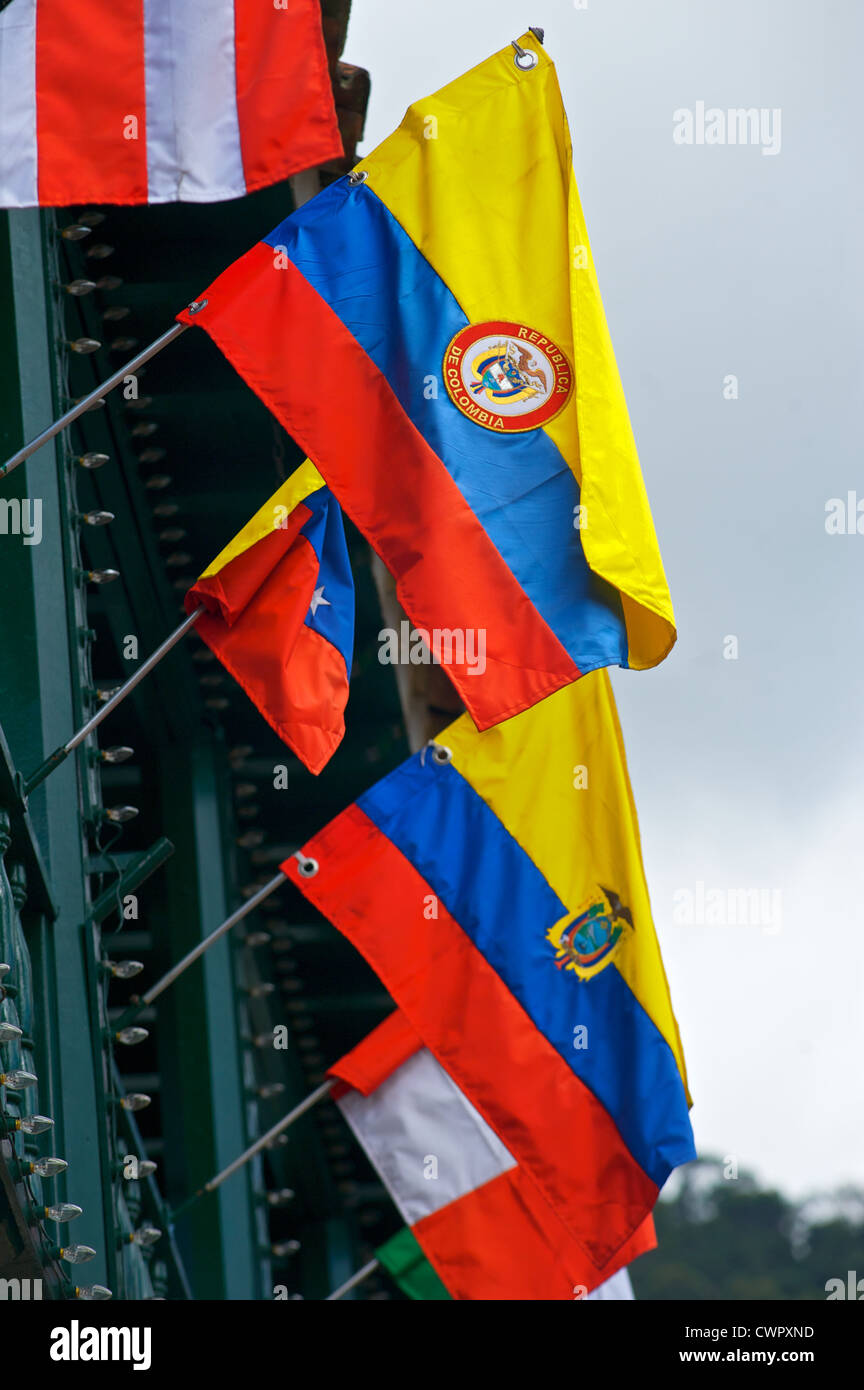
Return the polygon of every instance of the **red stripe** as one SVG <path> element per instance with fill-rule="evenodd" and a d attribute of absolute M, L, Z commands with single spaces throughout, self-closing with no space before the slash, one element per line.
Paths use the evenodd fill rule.
<path fill-rule="evenodd" d="M 79 202 L 138 203 L 148 201 L 143 0 L 74 0 L 38 0 L 36 11 L 36 93 L 38 161 L 38 196 L 40 205 L 55 206 Z M 127 120 L 135 117 L 138 130 Z"/>
<path fill-rule="evenodd" d="M 283 740 L 314 774 L 320 772 L 344 736 L 344 710 L 349 689 L 344 657 L 327 640 L 304 624 L 319 572 L 318 556 L 305 536 L 296 539 L 292 548 L 274 564 L 274 553 L 283 550 L 290 531 L 274 531 L 209 579 L 199 580 L 186 594 L 185 605 L 188 613 L 202 601 L 210 610 L 197 621 L 196 630 Z M 232 626 L 221 617 L 223 603 Z"/>
<path fill-rule="evenodd" d="M 281 868 L 363 954 L 412 1026 L 544 1194 L 598 1271 L 608 1264 L 653 1208 L 658 1190 L 630 1154 L 607 1112 L 538 1030 L 493 969 L 415 869 L 357 806 L 351 805 L 304 848 L 320 865 L 316 877 L 300 878 L 297 859 L 286 860 Z M 427 916 L 433 903 L 438 916 Z"/>
<path fill-rule="evenodd" d="M 286 0 L 279 9 L 269 0 L 235 0 L 236 95 L 241 149 L 247 192 L 343 155 L 322 30 L 320 0 Z"/>
<path fill-rule="evenodd" d="M 276 568 L 288 555 L 302 528 L 313 514 L 305 503 L 299 503 L 285 519 L 285 526 L 277 526 L 247 549 L 229 561 L 213 574 L 200 578 L 186 596 L 185 604 L 187 612 L 191 612 L 197 601 L 204 602 L 210 611 L 218 610 L 226 623 L 231 626 Z M 314 579 L 318 569 L 318 560 L 310 543 L 304 538 L 304 545 L 298 546 L 297 563 L 294 573 L 294 582 L 306 592 L 309 573 Z M 280 568 L 280 576 L 287 578 L 288 571 Z M 311 600 L 314 582 L 308 593 Z"/>
<path fill-rule="evenodd" d="M 579 1243 L 570 1236 L 547 1201 L 520 1168 L 513 1168 L 417 1222 L 412 1231 L 454 1299 L 501 1301 L 570 1301 L 587 1293 L 657 1243 L 650 1215 L 601 1271 L 588 1261 Z"/>
<path fill-rule="evenodd" d="M 240 373 L 304 449 L 397 580 L 397 596 L 414 623 L 424 628 L 480 629 L 486 632 L 486 672 L 478 676 L 464 663 L 445 667 L 479 728 L 484 729 L 528 707 L 579 676 L 577 667 L 517 582 L 437 456 L 406 415 L 385 378 L 336 315 L 293 265 L 277 269 L 275 250 L 261 242 L 227 270 L 205 294 L 207 308 L 192 316 L 183 310 L 178 320 L 203 326 Z"/>
<path fill-rule="evenodd" d="M 396 1070 L 423 1046 L 422 1040 L 400 1010 L 395 1010 L 365 1038 L 328 1070 L 328 1076 L 338 1078 L 365 1096 L 369 1095 Z"/>

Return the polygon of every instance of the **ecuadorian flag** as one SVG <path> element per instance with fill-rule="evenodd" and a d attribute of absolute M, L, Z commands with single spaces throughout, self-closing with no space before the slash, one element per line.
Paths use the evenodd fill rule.
<path fill-rule="evenodd" d="M 313 464 L 306 460 L 220 553 L 185 595 L 187 613 L 204 604 L 206 611 L 198 620 L 195 629 L 281 737 L 314 774 L 320 771 L 342 740 L 353 650 L 354 592 L 341 509 Z"/>
<path fill-rule="evenodd" d="M 694 1158 L 684 1060 L 652 918 L 641 859 L 637 821 L 608 673 L 599 672 L 563 689 L 522 714 L 482 734 L 463 715 L 430 746 L 378 783 L 304 846 L 301 856 L 284 861 L 283 870 L 365 956 L 412 1027 L 578 1240 L 595 1270 L 594 1284 L 645 1219 L 673 1168 Z"/>
<path fill-rule="evenodd" d="M 510 46 L 408 111 L 399 129 L 345 177 L 305 204 L 220 276 L 179 320 L 202 326 L 300 444 L 394 575 L 399 600 L 419 630 L 461 635 L 447 669 L 479 728 L 496 724 L 593 669 L 613 665 L 646 668 L 664 659 L 675 639 L 673 612 L 598 286 L 571 163 L 571 145 L 554 66 L 531 33 L 519 41 L 537 60 L 531 71 L 516 66 Z M 464 661 L 468 633 L 486 646 L 484 667 Z"/>

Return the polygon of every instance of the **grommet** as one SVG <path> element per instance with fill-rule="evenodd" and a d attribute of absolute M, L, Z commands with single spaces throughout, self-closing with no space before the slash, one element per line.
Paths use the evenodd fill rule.
<path fill-rule="evenodd" d="M 537 54 L 530 50 L 523 49 L 515 39 L 510 43 L 514 50 L 514 65 L 521 70 L 526 71 L 534 68 L 537 64 L 539 60 Z"/>
<path fill-rule="evenodd" d="M 203 310 L 208 305 L 208 301 L 206 298 L 199 301 L 193 301 L 187 305 L 187 312 L 193 315 Z"/>
<path fill-rule="evenodd" d="M 421 766 L 425 766 L 425 759 L 427 751 L 431 750 L 432 760 L 439 765 L 444 765 L 450 762 L 453 756 L 452 750 L 444 745 L 439 744 L 434 740 L 430 739 L 421 752 L 420 762 Z"/>
<path fill-rule="evenodd" d="M 363 183 L 368 179 L 368 172 L 365 170 L 354 170 L 347 175 L 349 185 L 353 187 L 358 186 Z"/>
<path fill-rule="evenodd" d="M 319 870 L 319 865 L 318 861 L 311 857 L 304 856 L 301 851 L 296 851 L 295 856 L 298 861 L 298 871 L 301 877 L 306 878 L 310 878 L 316 875 Z"/>

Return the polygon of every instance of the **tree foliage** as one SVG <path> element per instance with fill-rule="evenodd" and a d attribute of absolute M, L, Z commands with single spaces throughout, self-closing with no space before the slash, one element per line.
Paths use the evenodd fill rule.
<path fill-rule="evenodd" d="M 659 1248 L 635 1262 L 630 1270 L 636 1298 L 650 1300 L 825 1300 L 828 1279 L 847 1279 L 849 1270 L 864 1273 L 864 1192 L 851 1187 L 794 1202 L 776 1190 L 763 1188 L 749 1172 L 727 1179 L 720 1161 L 706 1157 L 681 1170 L 671 1194 L 659 1201 L 655 1214 Z"/>

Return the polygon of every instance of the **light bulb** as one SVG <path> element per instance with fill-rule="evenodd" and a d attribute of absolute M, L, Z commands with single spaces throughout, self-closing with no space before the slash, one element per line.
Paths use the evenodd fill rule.
<path fill-rule="evenodd" d="M 130 1026 L 117 1031 L 114 1035 L 115 1041 L 125 1046 L 131 1046 L 136 1045 L 146 1040 L 149 1036 L 149 1031 L 145 1028 L 134 1026 Z"/>
<path fill-rule="evenodd" d="M 104 808 L 102 812 L 103 819 L 113 823 L 124 823 L 133 819 L 139 814 L 138 808 L 130 805 L 122 805 L 116 807 Z"/>
<path fill-rule="evenodd" d="M 111 523 L 115 518 L 114 513 L 106 510 L 95 510 L 81 514 L 79 519 L 85 524 L 94 527 L 100 527 Z"/>
<path fill-rule="evenodd" d="M 33 1073 L 18 1069 L 13 1069 L 6 1073 L 0 1073 L 0 1084 L 12 1090 L 22 1090 L 37 1084 L 37 1078 Z"/>
<path fill-rule="evenodd" d="M 0 1021 L 0 1043 L 16 1041 L 23 1036 L 22 1030 L 15 1025 L 4 1021 Z"/>
<path fill-rule="evenodd" d="M 118 764 L 126 761 L 134 755 L 134 750 L 131 746 L 119 745 L 100 750 L 99 757 L 101 761 L 110 764 Z"/>
<path fill-rule="evenodd" d="M 266 1199 L 268 1205 L 276 1207 L 288 1204 L 295 1196 L 294 1190 L 289 1188 L 283 1188 L 276 1190 L 267 1192 Z"/>
<path fill-rule="evenodd" d="M 145 1248 L 153 1245 L 161 1238 L 162 1234 L 160 1229 L 149 1225 L 145 1225 L 130 1234 L 129 1241 Z"/>
<path fill-rule="evenodd" d="M 82 240 L 91 234 L 91 228 L 80 224 L 71 224 L 63 228 L 60 234 L 63 239 L 74 241 Z"/>
<path fill-rule="evenodd" d="M 293 1239 L 271 1245 L 271 1253 L 276 1258 L 293 1255 L 299 1251 L 301 1247 L 300 1241 Z"/>
<path fill-rule="evenodd" d="M 69 1222 L 82 1214 L 83 1209 L 78 1205 L 71 1203 L 56 1203 L 37 1210 L 46 1217 L 59 1223 Z"/>
<path fill-rule="evenodd" d="M 89 337 L 82 337 L 75 340 L 67 340 L 67 345 L 72 352 L 81 355 L 88 355 L 98 350 L 102 345 L 100 341 Z"/>
<path fill-rule="evenodd" d="M 100 468 L 110 461 L 110 456 L 104 453 L 98 452 L 87 452 L 76 457 L 75 462 L 86 469 L 93 470 Z"/>
<path fill-rule="evenodd" d="M 138 1176 L 141 1178 L 150 1176 L 156 1172 L 158 1164 L 152 1160 L 140 1160 L 138 1164 Z"/>
<path fill-rule="evenodd" d="M 132 978 L 140 973 L 144 968 L 143 963 L 135 960 L 115 961 L 106 960 L 102 962 L 104 966 L 113 977 L 124 980 Z"/>
<path fill-rule="evenodd" d="M 15 1121 L 15 1129 L 24 1133 L 35 1136 L 44 1132 L 52 1128 L 54 1124 L 53 1119 L 40 1115 L 20 1118 Z"/>
<path fill-rule="evenodd" d="M 123 1097 L 119 1102 L 122 1108 L 133 1112 L 145 1109 L 151 1104 L 151 1097 L 143 1093 L 131 1093 Z"/>
<path fill-rule="evenodd" d="M 79 1287 L 75 1287 L 75 1297 L 79 1299 L 92 1301 L 109 1299 L 113 1297 L 112 1291 L 106 1287 L 98 1284 Z"/>
<path fill-rule="evenodd" d="M 116 569 L 110 568 L 103 569 L 93 569 L 82 572 L 82 576 L 88 581 L 98 585 L 108 584 L 115 581 L 120 577 L 120 573 Z"/>
<path fill-rule="evenodd" d="M 60 1247 L 58 1253 L 60 1258 L 65 1262 L 69 1264 L 82 1264 L 87 1262 L 94 1258 L 96 1254 L 96 1250 L 84 1244 L 74 1244 L 67 1247 Z"/>
<path fill-rule="evenodd" d="M 63 286 L 67 293 L 73 296 L 78 297 L 84 296 L 92 292 L 96 287 L 96 283 L 88 279 L 78 278 L 69 282 Z"/>
<path fill-rule="evenodd" d="M 283 1093 L 285 1089 L 284 1083 L 278 1082 L 272 1082 L 261 1085 L 255 1092 L 261 1099 L 271 1099 Z"/>
<path fill-rule="evenodd" d="M 56 1157 L 46 1157 L 34 1161 L 26 1165 L 29 1172 L 43 1178 L 51 1178 L 65 1171 L 68 1167 L 67 1161 Z"/>

